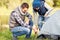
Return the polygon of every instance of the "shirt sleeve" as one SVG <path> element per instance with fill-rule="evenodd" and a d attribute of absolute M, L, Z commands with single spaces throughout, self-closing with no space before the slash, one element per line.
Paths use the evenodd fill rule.
<path fill-rule="evenodd" d="M 32 15 L 30 15 L 27 11 L 26 16 L 30 19 L 28 20 L 32 20 Z"/>
<path fill-rule="evenodd" d="M 19 14 L 18 15 L 15 11 L 14 16 L 18 23 L 24 27 L 30 28 L 30 26 L 23 21 L 20 17 Z"/>

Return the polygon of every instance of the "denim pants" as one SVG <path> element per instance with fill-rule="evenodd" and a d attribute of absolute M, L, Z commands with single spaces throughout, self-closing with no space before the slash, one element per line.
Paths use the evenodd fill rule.
<path fill-rule="evenodd" d="M 39 29 L 41 29 L 43 24 L 43 21 L 45 21 L 45 17 L 43 15 L 39 15 L 37 12 L 33 11 L 34 15 L 34 24 L 36 25 L 37 24 Z"/>
<path fill-rule="evenodd" d="M 46 18 L 42 15 L 39 15 L 38 20 L 38 28 L 41 29 L 43 25 L 43 23 L 45 19 Z"/>
<path fill-rule="evenodd" d="M 17 36 L 26 35 L 26 38 L 30 38 L 32 30 L 33 29 L 25 28 L 27 27 L 18 26 L 16 27 L 14 27 L 11 31 L 13 35 L 13 40 L 17 40 Z M 30 19 L 29 24 L 32 28 L 33 24 L 32 19 L 31 21 Z"/>

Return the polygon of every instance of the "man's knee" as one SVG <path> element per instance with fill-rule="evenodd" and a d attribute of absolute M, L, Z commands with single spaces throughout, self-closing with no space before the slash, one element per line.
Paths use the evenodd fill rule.
<path fill-rule="evenodd" d="M 30 33 L 30 29 L 26 29 L 28 35 Z"/>

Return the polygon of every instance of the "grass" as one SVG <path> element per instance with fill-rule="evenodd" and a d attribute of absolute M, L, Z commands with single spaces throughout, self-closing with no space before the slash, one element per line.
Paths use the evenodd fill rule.
<path fill-rule="evenodd" d="M 12 40 L 12 33 L 8 30 L 3 30 L 5 31 L 0 31 L 0 40 Z M 36 39 L 36 35 L 32 34 L 30 38 L 29 39 L 25 38 L 25 35 L 19 36 L 18 35 L 18 40 L 39 40 L 41 39 Z M 46 40 L 48 39 L 43 39 Z"/>
<path fill-rule="evenodd" d="M 12 40 L 12 34 L 9 29 L 5 29 L 5 30 L 0 31 L 0 40 Z M 32 34 L 31 37 L 32 38 L 26 39 L 25 36 L 26 35 L 20 36 L 18 36 L 18 39 L 20 40 L 35 40 L 36 38 L 36 36 Z"/>
<path fill-rule="evenodd" d="M 0 30 L 0 40 L 12 40 L 12 34 L 9 29 L 2 29 L 4 30 Z M 25 35 L 21 35 L 23 36 L 18 36 L 18 39 L 21 40 L 26 40 L 24 39 L 28 40 L 25 38 Z M 32 32 L 31 38 L 27 39 L 30 40 L 34 40 L 35 38 L 35 34 L 34 36 Z"/>
<path fill-rule="evenodd" d="M 3 30 L 5 31 L 0 31 L 0 40 L 11 40 L 12 36 L 11 32 L 8 30 Z"/>

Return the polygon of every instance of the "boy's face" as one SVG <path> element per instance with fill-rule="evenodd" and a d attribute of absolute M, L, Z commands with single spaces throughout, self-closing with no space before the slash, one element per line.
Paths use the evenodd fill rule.
<path fill-rule="evenodd" d="M 22 8 L 22 12 L 24 13 L 27 12 L 28 8 Z"/>

